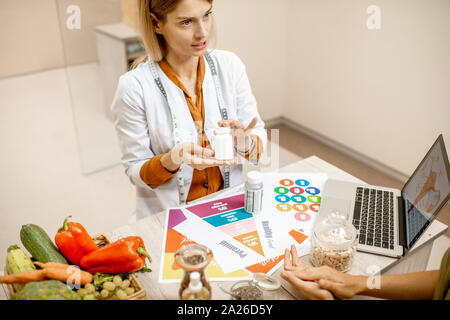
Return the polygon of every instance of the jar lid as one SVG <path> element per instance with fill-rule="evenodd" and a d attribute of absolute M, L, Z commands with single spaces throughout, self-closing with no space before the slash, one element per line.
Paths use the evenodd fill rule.
<path fill-rule="evenodd" d="M 205 246 L 197 244 L 189 244 L 181 247 L 175 254 L 175 258 L 173 266 L 174 269 L 182 268 L 183 270 L 190 271 L 198 271 L 204 269 L 210 262 L 212 258 L 212 253 L 210 249 Z"/>
<path fill-rule="evenodd" d="M 254 273 L 252 277 L 249 282 L 255 285 L 262 290 L 267 291 L 272 291 L 277 290 L 281 287 L 281 282 L 276 278 L 263 273 Z"/>
<path fill-rule="evenodd" d="M 337 211 L 333 211 L 328 214 L 327 219 L 324 219 L 317 224 L 314 230 L 314 234 L 316 238 L 328 247 L 337 248 L 345 248 L 351 246 L 355 241 L 357 236 L 357 232 L 355 228 L 348 220 L 348 215 L 344 213 Z"/>

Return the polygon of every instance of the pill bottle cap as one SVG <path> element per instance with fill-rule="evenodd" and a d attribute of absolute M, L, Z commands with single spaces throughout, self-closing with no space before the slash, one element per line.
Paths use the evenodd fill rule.
<path fill-rule="evenodd" d="M 216 133 L 216 135 L 229 134 L 230 134 L 231 130 L 230 132 L 230 127 L 219 127 L 215 129 Z"/>
<path fill-rule="evenodd" d="M 262 182 L 262 174 L 258 171 L 251 171 L 247 173 L 247 179 L 248 183 L 253 184 L 257 184 Z"/>

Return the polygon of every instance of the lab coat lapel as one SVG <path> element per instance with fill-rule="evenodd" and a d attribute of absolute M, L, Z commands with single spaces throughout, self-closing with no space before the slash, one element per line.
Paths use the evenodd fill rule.
<path fill-rule="evenodd" d="M 183 91 L 171 81 L 161 69 L 158 64 L 159 73 L 162 83 L 167 93 L 168 99 L 169 104 L 172 110 L 176 115 L 179 132 L 182 142 L 197 142 L 197 134 L 194 122 L 191 114 Z M 172 130 L 171 123 L 169 123 L 168 126 L 170 130 Z"/>
<path fill-rule="evenodd" d="M 202 87 L 204 100 L 205 118 L 205 132 L 209 141 L 210 141 L 212 147 L 214 147 L 214 129 L 218 127 L 218 123 L 221 119 L 215 86 L 211 71 L 206 61 L 204 81 Z"/>
<path fill-rule="evenodd" d="M 204 81 L 202 87 L 204 100 L 205 118 L 205 133 L 210 143 L 211 148 L 215 151 L 215 138 L 214 131 L 218 126 L 218 122 L 222 120 L 219 107 L 216 89 L 210 67 L 205 58 L 205 76 Z M 223 178 L 224 178 L 224 167 L 220 166 L 219 168 Z"/>

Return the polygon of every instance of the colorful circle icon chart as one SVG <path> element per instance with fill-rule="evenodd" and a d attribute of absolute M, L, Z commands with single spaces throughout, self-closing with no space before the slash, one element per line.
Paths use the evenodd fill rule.
<path fill-rule="evenodd" d="M 305 196 L 299 195 L 293 195 L 291 198 L 292 201 L 296 203 L 303 203 L 307 201 L 307 198 Z"/>
<path fill-rule="evenodd" d="M 293 187 L 289 189 L 290 192 L 296 195 L 299 195 L 304 193 L 304 189 L 303 189 L 300 187 Z"/>
<path fill-rule="evenodd" d="M 279 202 L 282 203 L 286 203 L 290 201 L 292 199 L 289 196 L 285 195 L 278 195 L 274 198 Z"/>
<path fill-rule="evenodd" d="M 278 194 L 287 194 L 289 191 L 289 189 L 285 187 L 281 186 L 277 187 L 273 190 Z"/>
<path fill-rule="evenodd" d="M 280 184 L 283 186 L 288 187 L 293 185 L 295 183 L 292 180 L 288 179 L 284 179 L 280 181 Z"/>
<path fill-rule="evenodd" d="M 311 195 L 317 195 L 321 192 L 320 191 L 318 188 L 312 187 L 308 187 L 305 189 L 306 193 L 307 193 Z"/>
<path fill-rule="evenodd" d="M 274 191 L 275 205 L 277 212 L 285 214 L 288 213 L 293 214 L 296 220 L 302 222 L 306 222 L 311 219 L 311 215 L 319 212 L 321 200 L 320 194 L 321 190 L 315 186 L 307 179 L 290 179 L 287 178 L 279 180 L 279 185 L 275 185 Z"/>
<path fill-rule="evenodd" d="M 309 181 L 303 179 L 299 179 L 295 181 L 295 184 L 301 187 L 304 187 L 309 185 L 310 184 Z"/>
<path fill-rule="evenodd" d="M 282 204 L 277 204 L 276 209 L 277 207 L 278 211 L 284 212 L 288 212 L 291 211 L 292 208 L 290 204 L 286 203 L 280 203 Z"/>

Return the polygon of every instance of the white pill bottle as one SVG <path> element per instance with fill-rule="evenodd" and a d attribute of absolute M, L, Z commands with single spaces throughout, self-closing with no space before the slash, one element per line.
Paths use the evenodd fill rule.
<path fill-rule="evenodd" d="M 219 127 L 215 129 L 215 160 L 232 160 L 234 157 L 233 139 L 230 133 L 230 127 Z"/>
<path fill-rule="evenodd" d="M 257 214 L 262 211 L 263 189 L 263 183 L 262 174 L 258 171 L 251 171 L 247 173 L 247 180 L 245 184 L 245 192 L 244 207 L 245 211 L 251 214 Z"/>

